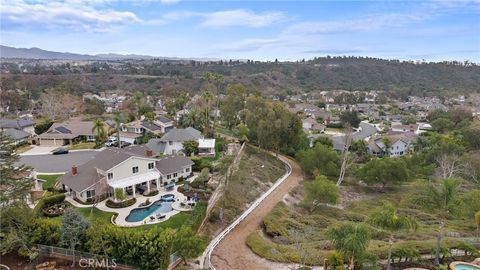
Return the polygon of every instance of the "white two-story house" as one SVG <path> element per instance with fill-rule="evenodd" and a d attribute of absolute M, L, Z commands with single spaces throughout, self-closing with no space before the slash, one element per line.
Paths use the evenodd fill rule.
<path fill-rule="evenodd" d="M 79 166 L 73 166 L 71 171 L 62 176 L 59 180 L 65 190 L 73 197 L 83 202 L 91 201 L 95 198 L 103 199 L 114 195 L 116 189 L 121 189 L 127 195 L 136 196 L 139 194 L 147 193 L 154 189 L 159 189 L 176 182 L 182 178 L 189 178 L 192 174 L 192 167 L 193 163 L 189 158 L 174 155 L 165 157 L 161 159 L 154 158 L 152 150 L 145 146 L 131 146 L 122 149 L 114 148 L 105 149 L 97 154 L 95 158 L 84 164 Z"/>
<path fill-rule="evenodd" d="M 176 154 L 184 151 L 183 143 L 186 141 L 194 141 L 198 142 L 199 155 L 211 156 L 215 156 L 215 139 L 207 139 L 202 136 L 201 132 L 191 127 L 184 129 L 174 128 L 164 135 L 159 139 L 151 139 L 146 145 L 155 152 L 163 154 L 168 155 Z"/>
<path fill-rule="evenodd" d="M 372 155 L 379 156 L 385 156 L 396 157 L 405 155 L 413 151 L 413 142 L 416 138 L 413 133 L 405 134 L 387 135 L 370 139 L 367 145 L 368 153 Z M 388 141 L 388 149 L 385 147 Z"/>

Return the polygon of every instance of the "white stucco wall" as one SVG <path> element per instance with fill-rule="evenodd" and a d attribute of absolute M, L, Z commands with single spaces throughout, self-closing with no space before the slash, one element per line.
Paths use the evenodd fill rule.
<path fill-rule="evenodd" d="M 155 167 L 152 169 L 148 169 L 148 163 L 154 163 L 154 167 L 155 165 L 155 159 L 146 159 L 135 157 L 131 157 L 115 167 L 105 172 L 107 177 L 109 172 L 113 172 L 113 179 L 108 180 L 107 178 L 108 183 L 112 183 L 120 179 L 125 178 L 155 170 Z M 138 173 L 133 174 L 132 168 L 136 166 L 139 168 Z"/>
<path fill-rule="evenodd" d="M 173 141 L 171 145 L 170 142 L 167 142 L 166 145 L 164 152 L 164 154 L 171 155 L 169 154 L 174 154 L 178 153 L 178 152 L 183 150 L 183 142 L 179 142 Z"/>

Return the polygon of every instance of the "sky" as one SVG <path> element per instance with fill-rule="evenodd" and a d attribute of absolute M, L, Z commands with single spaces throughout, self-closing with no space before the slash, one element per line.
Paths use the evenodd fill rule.
<path fill-rule="evenodd" d="M 149 0 L 140 1 L 126 0 L 122 1 L 108 0 L 0 0 L 0 44 L 25 48 L 36 47 L 47 50 L 88 54 L 107 53 L 138 54 L 169 57 L 272 60 L 291 60 L 310 59 L 317 56 L 353 55 L 405 60 L 421 60 L 432 61 L 455 60 L 480 62 L 480 0 L 470 1 L 340 1 L 243 1 L 227 0 L 223 1 Z"/>

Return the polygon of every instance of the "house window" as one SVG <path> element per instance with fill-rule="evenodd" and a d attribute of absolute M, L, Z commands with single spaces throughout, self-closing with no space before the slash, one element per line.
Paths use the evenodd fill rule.
<path fill-rule="evenodd" d="M 154 163 L 153 162 L 148 164 L 148 169 L 153 169 L 154 167 Z"/>
<path fill-rule="evenodd" d="M 108 181 L 109 180 L 113 179 L 113 173 L 111 172 L 107 174 Z"/>
<path fill-rule="evenodd" d="M 174 173 L 173 176 L 175 179 L 178 175 L 178 173 Z"/>
<path fill-rule="evenodd" d="M 185 171 L 186 172 L 190 172 L 190 168 L 186 168 Z"/>
<path fill-rule="evenodd" d="M 95 190 L 87 190 L 86 194 L 88 199 L 89 198 L 96 196 L 95 195 Z"/>
<path fill-rule="evenodd" d="M 138 166 L 134 166 L 136 167 L 132 167 L 132 173 L 135 173 L 133 174 L 138 173 L 139 169 L 138 171 Z"/>
<path fill-rule="evenodd" d="M 170 180 L 171 179 L 171 175 L 169 173 L 167 176 L 167 180 Z"/>

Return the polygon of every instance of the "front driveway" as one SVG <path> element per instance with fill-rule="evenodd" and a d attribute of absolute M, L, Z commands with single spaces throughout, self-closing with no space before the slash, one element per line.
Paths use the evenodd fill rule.
<path fill-rule="evenodd" d="M 79 166 L 89 161 L 94 158 L 98 151 L 90 150 L 83 151 L 71 152 L 67 154 L 57 155 L 48 154 L 34 155 L 24 155 L 20 156 L 20 160 L 15 164 L 24 164 L 33 168 L 39 173 L 63 173 L 69 171 L 73 165 Z"/>

